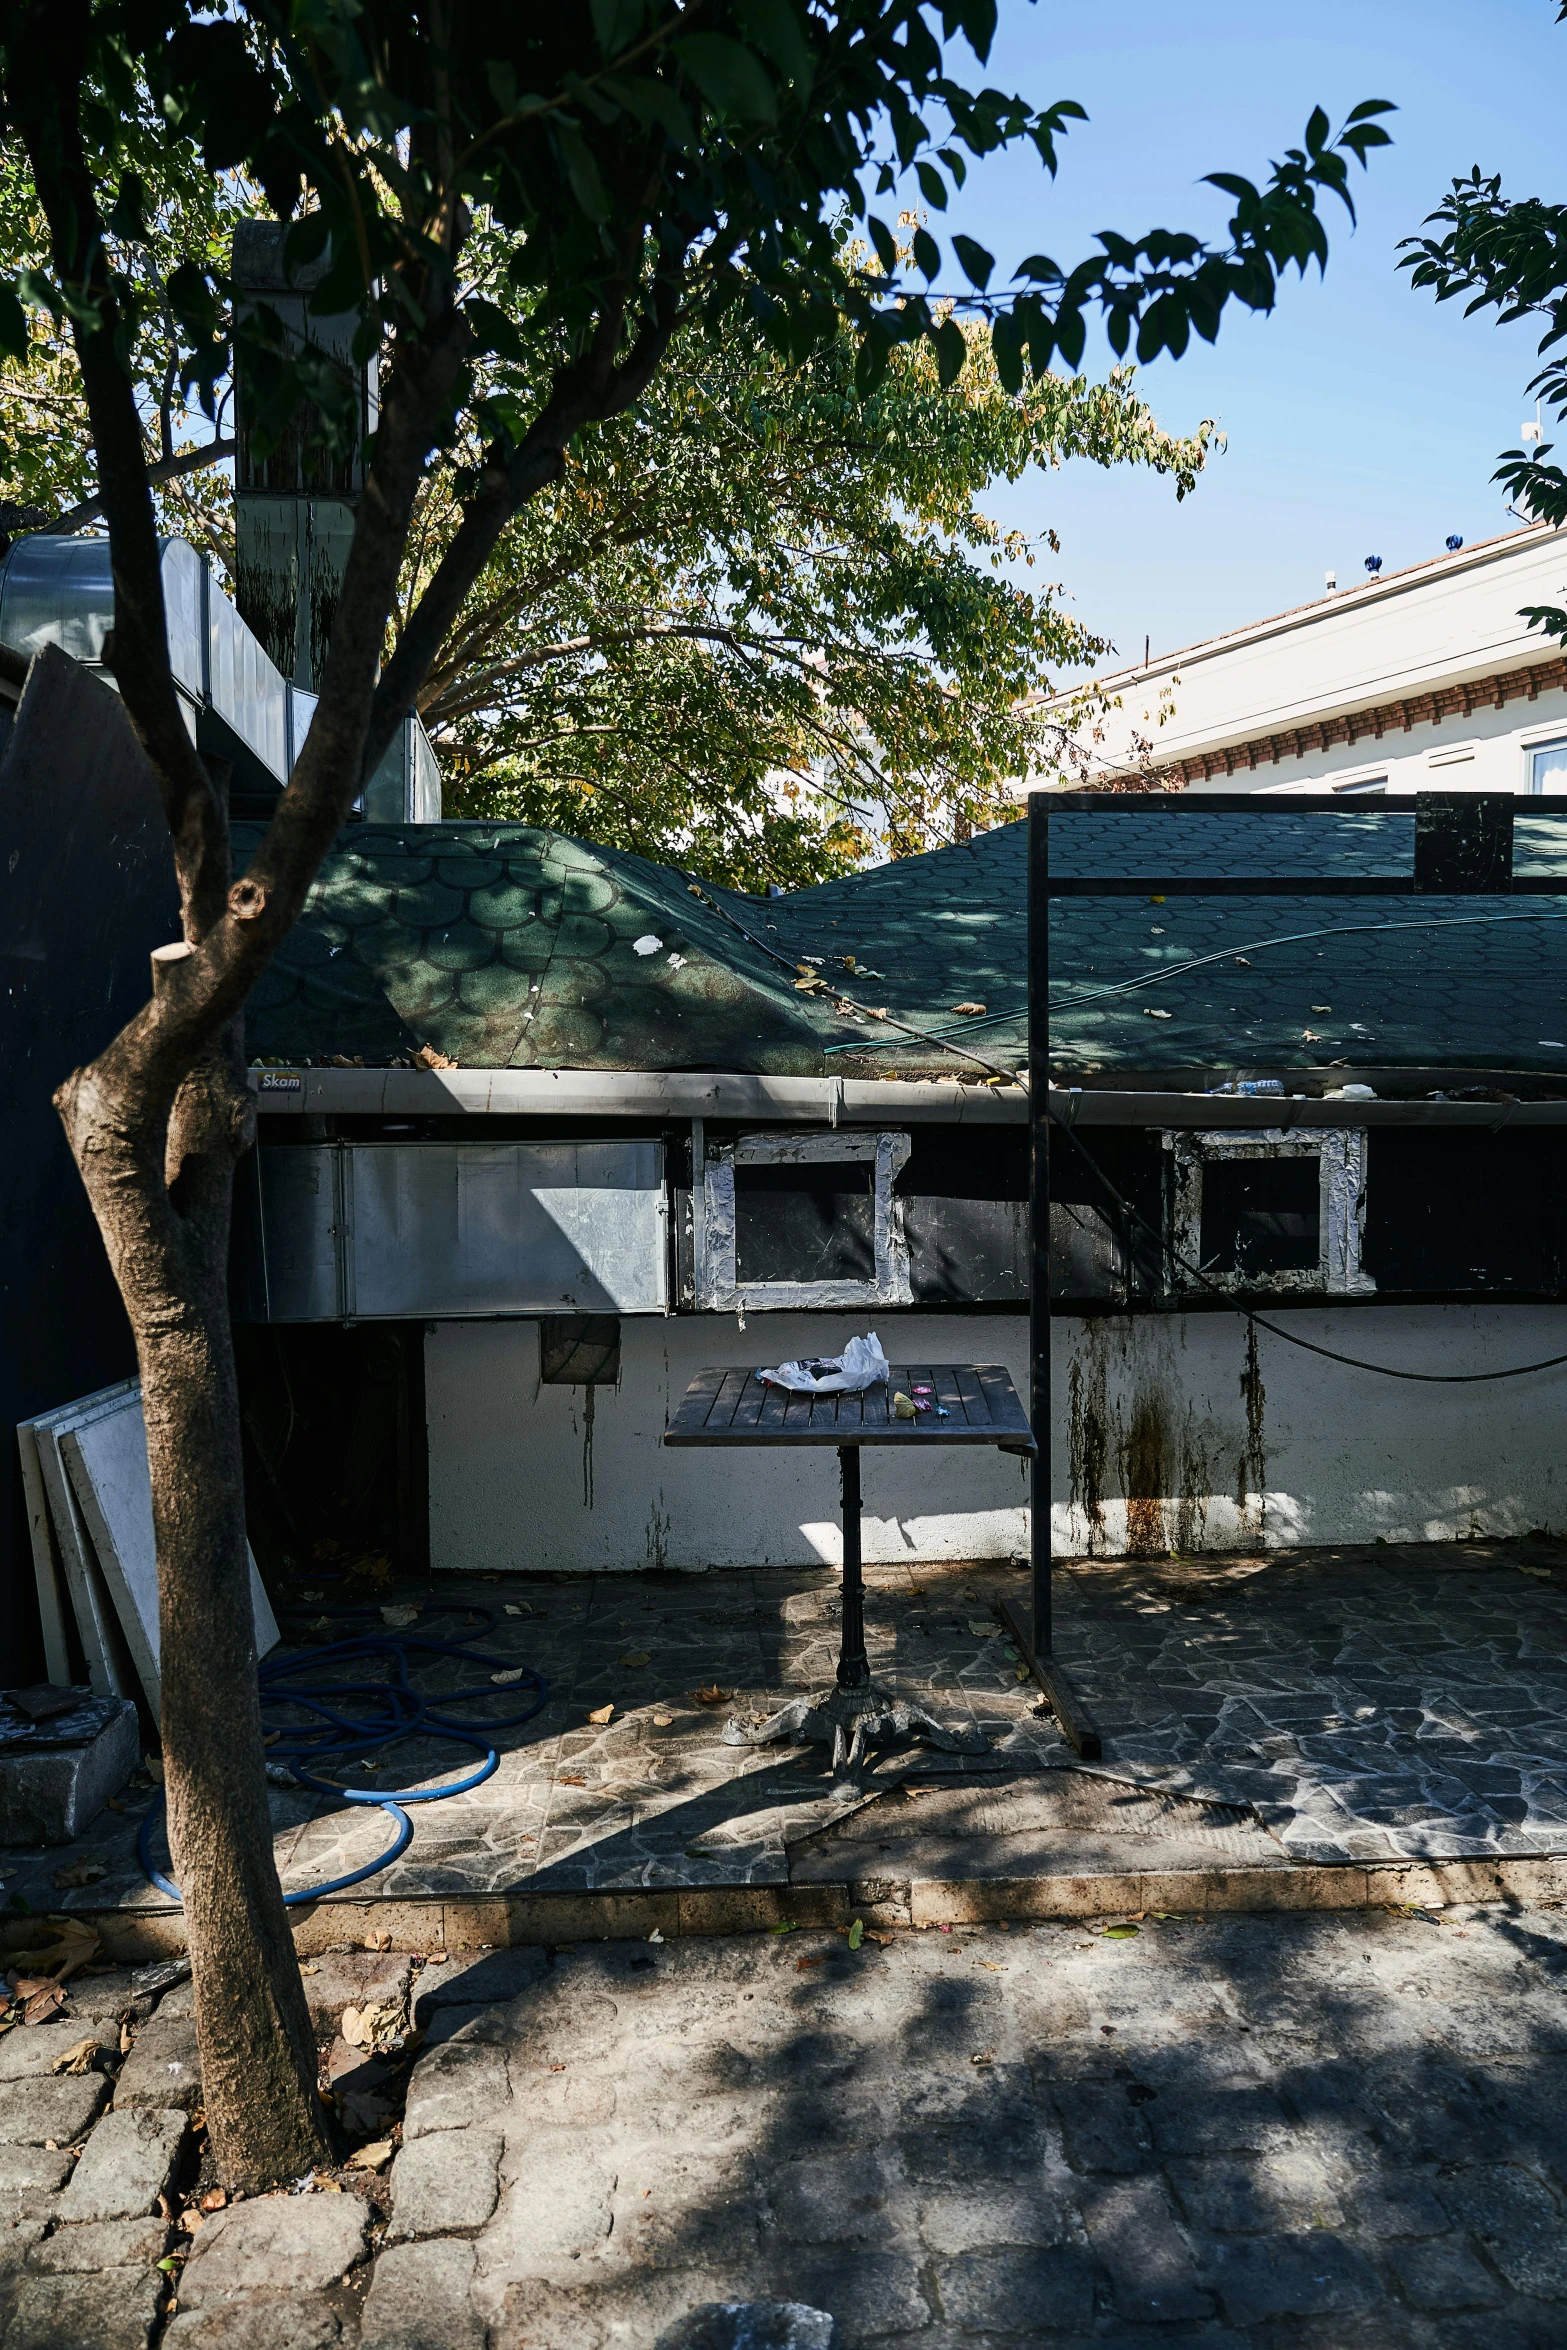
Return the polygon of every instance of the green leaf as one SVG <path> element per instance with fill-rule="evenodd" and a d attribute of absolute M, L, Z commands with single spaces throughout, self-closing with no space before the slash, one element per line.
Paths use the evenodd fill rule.
<path fill-rule="evenodd" d="M 889 276 L 894 275 L 898 267 L 898 254 L 896 241 L 890 229 L 876 216 L 868 214 L 866 225 L 877 254 L 883 268 Z"/>
<path fill-rule="evenodd" d="M 557 122 L 556 134 L 572 194 L 583 212 L 595 222 L 604 222 L 609 218 L 610 205 L 594 156 L 579 132 L 567 123 Z"/>
<path fill-rule="evenodd" d="M 595 35 L 601 55 L 607 62 L 619 55 L 635 38 L 641 29 L 643 17 L 642 0 L 589 0 Z"/>
<path fill-rule="evenodd" d="M 992 350 L 999 378 L 1005 391 L 1014 396 L 1022 389 L 1024 366 L 1022 324 L 1014 312 L 1003 312 L 993 322 L 991 336 Z"/>
<path fill-rule="evenodd" d="M 915 230 L 912 241 L 913 253 L 916 264 L 928 280 L 934 280 L 940 271 L 940 249 L 935 239 L 923 227 Z"/>
<path fill-rule="evenodd" d="M 799 1930 L 796 1921 L 782 1921 L 773 1928 L 772 1932 L 776 1935 L 783 1936 Z"/>
<path fill-rule="evenodd" d="M 974 240 L 963 234 L 955 234 L 952 239 L 953 249 L 970 282 L 982 292 L 986 287 L 994 266 L 993 256 Z"/>
<path fill-rule="evenodd" d="M 742 119 L 770 123 L 776 120 L 777 106 L 773 87 L 755 55 L 743 45 L 723 35 L 703 33 L 690 35 L 672 44 L 673 53 L 714 108 Z"/>
<path fill-rule="evenodd" d="M 797 12 L 790 0 L 735 0 L 735 11 L 749 39 L 794 82 L 807 86 L 813 77 L 814 61 Z"/>
<path fill-rule="evenodd" d="M 485 75 L 493 100 L 503 116 L 509 116 L 516 111 L 518 88 L 515 68 L 509 60 L 501 59 L 486 62 Z"/>
<path fill-rule="evenodd" d="M 864 1927 L 862 1919 L 856 1918 L 851 1924 L 847 1938 L 849 1950 L 858 1951 L 862 1945 L 864 1937 Z"/>
<path fill-rule="evenodd" d="M 946 184 L 935 167 L 926 161 L 920 159 L 915 167 L 922 191 L 928 203 L 938 210 L 946 210 L 948 198 Z"/>
<path fill-rule="evenodd" d="M 25 359 L 29 346 L 29 332 L 26 312 L 13 287 L 0 283 L 0 351 L 18 360 Z"/>
<path fill-rule="evenodd" d="M 1121 1923 L 1108 1926 L 1103 1930 L 1102 1939 L 1118 1939 L 1133 1938 L 1139 1935 L 1140 1929 L 1137 1925 L 1129 1923 Z"/>
<path fill-rule="evenodd" d="M 522 339 L 515 321 L 495 304 L 484 297 L 472 297 L 464 307 L 464 314 L 476 330 L 481 347 L 517 364 L 523 364 L 525 354 Z"/>
<path fill-rule="evenodd" d="M 148 243 L 150 235 L 145 216 L 147 193 L 145 183 L 140 174 L 134 171 L 127 171 L 122 175 L 114 205 L 106 217 L 105 225 L 113 235 L 128 243 Z"/>
<path fill-rule="evenodd" d="M 948 317 L 932 336 L 937 352 L 939 381 L 942 389 L 948 389 L 961 375 L 967 356 L 967 341 L 954 319 Z"/>

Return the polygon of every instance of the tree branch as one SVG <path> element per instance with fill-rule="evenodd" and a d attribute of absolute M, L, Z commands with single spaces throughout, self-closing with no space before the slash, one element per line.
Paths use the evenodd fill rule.
<path fill-rule="evenodd" d="M 180 478 L 236 455 L 237 442 L 231 437 L 189 447 L 145 468 L 145 479 L 151 485 Z M 62 533 L 72 532 L 106 512 L 107 496 L 100 493 L 55 517 L 48 526 L 51 532 Z"/>

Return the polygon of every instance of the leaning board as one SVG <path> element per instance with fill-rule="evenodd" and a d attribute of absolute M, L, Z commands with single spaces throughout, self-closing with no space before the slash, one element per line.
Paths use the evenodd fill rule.
<path fill-rule="evenodd" d="M 143 1689 L 156 1719 L 161 1711 L 158 1580 L 146 1440 L 138 1388 L 116 1409 L 104 1412 L 64 1433 L 60 1446 L 72 1488 L 111 1595 Z M 264 1655 L 279 1641 L 280 1633 L 252 1558 L 249 1569 L 257 1655 Z"/>
<path fill-rule="evenodd" d="M 62 1613 L 61 1580 L 74 1617 L 91 1687 L 98 1695 L 134 1696 L 137 1677 L 95 1551 L 72 1489 L 61 1450 L 62 1434 L 107 1411 L 120 1410 L 139 1393 L 134 1382 L 122 1382 L 21 1424 L 19 1435 L 42 1617 Z M 44 1505 L 40 1512 L 32 1507 L 33 1470 Z"/>

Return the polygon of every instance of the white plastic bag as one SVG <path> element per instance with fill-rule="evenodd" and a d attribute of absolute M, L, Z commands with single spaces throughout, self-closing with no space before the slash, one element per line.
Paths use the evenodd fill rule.
<path fill-rule="evenodd" d="M 776 1384 L 797 1392 L 825 1394 L 862 1391 L 889 1378 L 890 1367 L 875 1332 L 851 1339 L 840 1357 L 791 1361 L 776 1367 L 758 1370 L 756 1376 L 766 1384 Z"/>

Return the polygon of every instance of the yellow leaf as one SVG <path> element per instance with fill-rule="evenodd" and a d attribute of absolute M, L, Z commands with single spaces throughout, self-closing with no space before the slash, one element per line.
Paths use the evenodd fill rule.
<path fill-rule="evenodd" d="M 587 1721 L 596 1726 L 603 1726 L 609 1723 L 615 1710 L 613 1704 L 608 1704 L 587 1714 Z"/>

